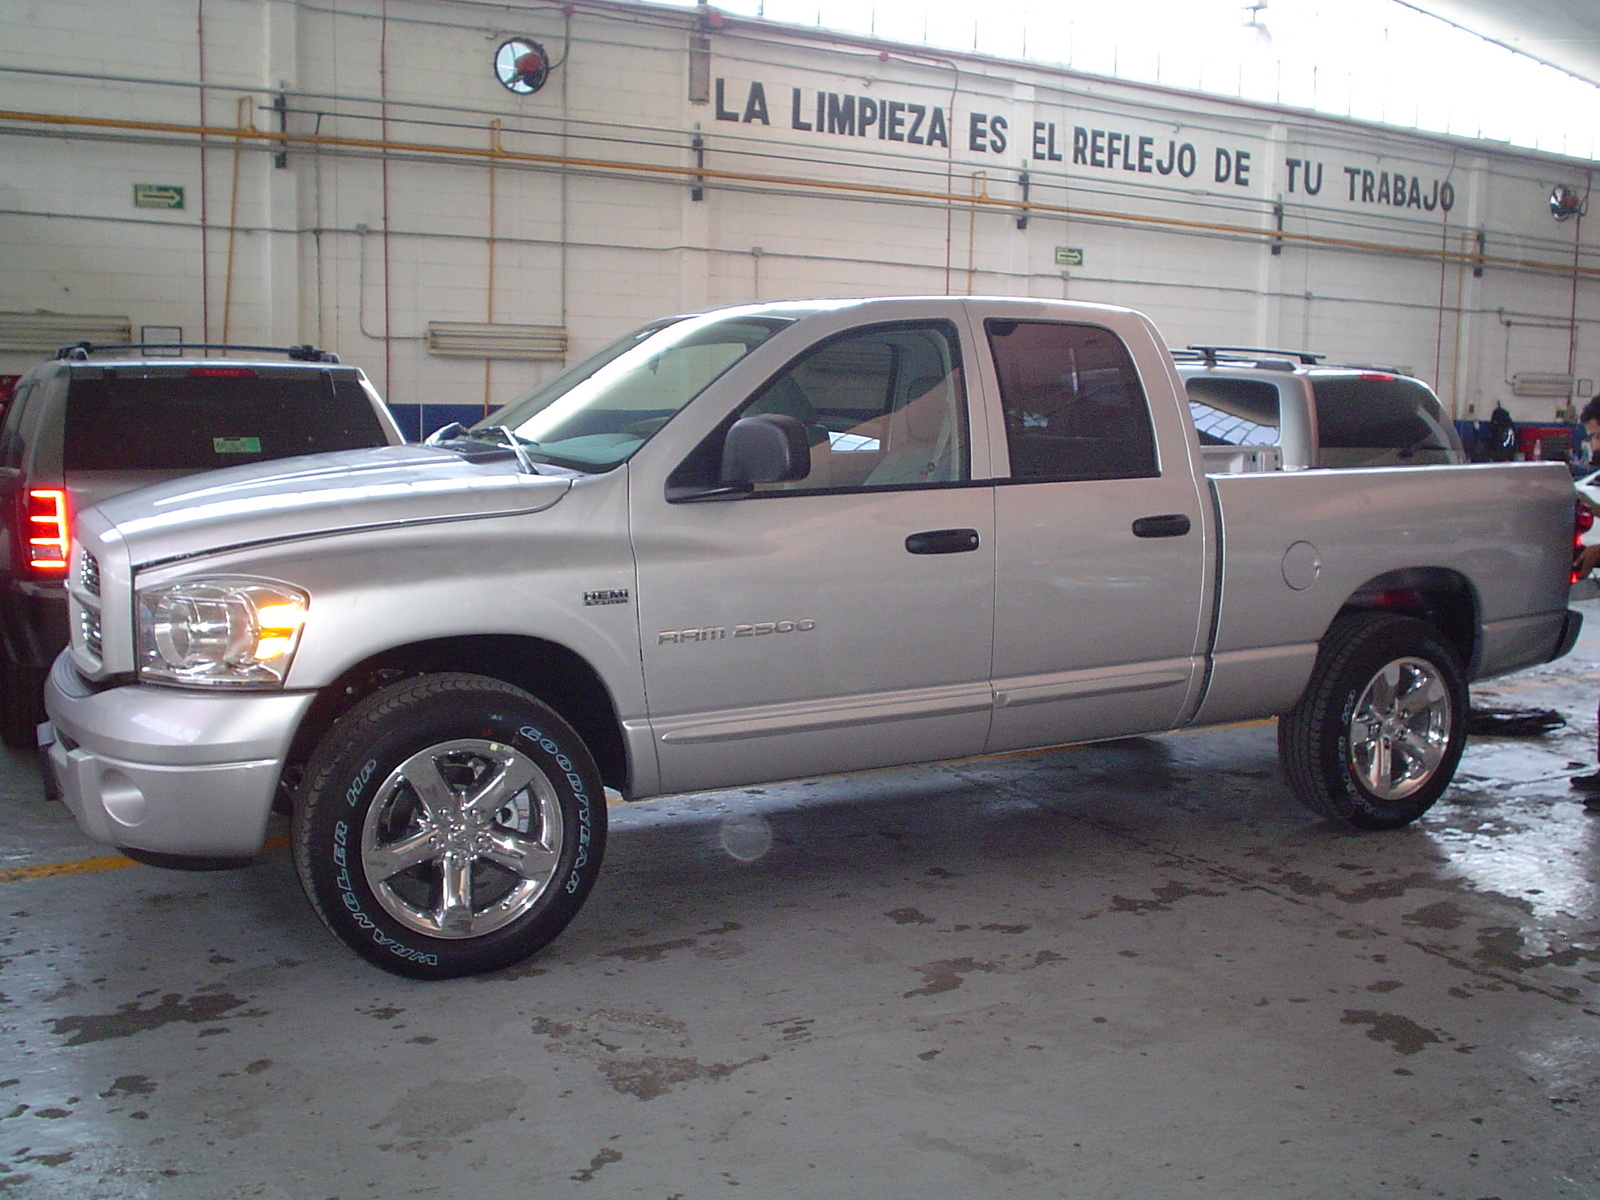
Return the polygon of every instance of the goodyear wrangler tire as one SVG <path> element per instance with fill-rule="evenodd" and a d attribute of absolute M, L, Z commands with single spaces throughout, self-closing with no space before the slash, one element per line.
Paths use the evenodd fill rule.
<path fill-rule="evenodd" d="M 396 975 L 427 979 L 450 978 L 507 967 L 538 951 L 559 934 L 583 904 L 600 866 L 605 838 L 605 799 L 599 775 L 582 741 L 552 710 L 522 690 L 495 680 L 467 674 L 438 674 L 402 680 L 365 699 L 336 723 L 313 754 L 294 813 L 292 845 L 300 881 L 323 923 L 355 952 Z"/>
<path fill-rule="evenodd" d="M 1454 653 L 1429 624 L 1413 618 L 1383 613 L 1358 613 L 1339 618 L 1324 637 L 1312 677 L 1296 706 L 1278 721 L 1279 752 L 1284 771 L 1298 799 L 1318 815 L 1337 818 L 1361 829 L 1389 829 L 1415 821 L 1438 799 L 1452 779 L 1465 744 L 1468 706 L 1466 680 Z"/>

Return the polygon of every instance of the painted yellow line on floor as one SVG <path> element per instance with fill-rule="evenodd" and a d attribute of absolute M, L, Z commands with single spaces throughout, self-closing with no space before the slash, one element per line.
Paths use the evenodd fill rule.
<path fill-rule="evenodd" d="M 138 865 L 134 860 L 122 855 L 110 856 L 6 869 L 0 869 L 0 884 L 112 870 Z M 279 835 L 267 838 L 263 850 L 276 850 L 286 848 L 289 843 L 288 837 Z"/>

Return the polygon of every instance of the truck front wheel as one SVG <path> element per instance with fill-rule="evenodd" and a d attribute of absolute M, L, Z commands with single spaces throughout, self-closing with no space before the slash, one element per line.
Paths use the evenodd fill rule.
<path fill-rule="evenodd" d="M 1310 682 L 1296 706 L 1278 721 L 1279 754 L 1286 776 L 1298 799 L 1314 812 L 1365 829 L 1397 828 L 1417 819 L 1439 798 L 1453 777 L 1465 743 L 1467 689 L 1464 674 L 1452 650 L 1426 622 L 1394 614 L 1365 612 L 1340 617 L 1324 638 Z"/>
<path fill-rule="evenodd" d="M 361 956 L 398 975 L 432 980 L 504 968 L 530 956 L 558 935 L 582 905 L 601 865 L 606 825 L 605 798 L 599 775 L 582 741 L 558 715 L 522 689 L 478 675 L 440 674 L 404 679 L 363 700 L 335 724 L 312 755 L 294 811 L 292 841 L 297 872 L 315 910 L 332 932 Z"/>

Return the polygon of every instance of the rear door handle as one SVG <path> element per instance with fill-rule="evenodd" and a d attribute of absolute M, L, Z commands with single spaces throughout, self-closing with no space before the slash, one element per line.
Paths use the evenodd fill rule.
<path fill-rule="evenodd" d="M 1137 519 L 1133 522 L 1132 529 L 1134 536 L 1141 538 L 1154 538 L 1184 536 L 1190 532 L 1191 526 L 1190 518 L 1184 513 L 1148 516 Z"/>
<path fill-rule="evenodd" d="M 905 543 L 908 552 L 914 554 L 943 554 L 969 552 L 979 548 L 980 540 L 978 532 L 973 529 L 949 529 L 922 532 L 909 535 Z"/>

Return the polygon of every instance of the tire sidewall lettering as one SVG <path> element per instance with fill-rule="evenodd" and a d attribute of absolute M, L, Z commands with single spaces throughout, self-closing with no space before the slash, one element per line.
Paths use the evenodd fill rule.
<path fill-rule="evenodd" d="M 369 758 L 365 763 L 356 773 L 345 793 L 346 804 L 352 808 L 357 806 L 363 797 L 366 786 L 376 772 L 378 764 L 376 758 Z"/>
<path fill-rule="evenodd" d="M 525 725 L 518 729 L 518 735 L 528 740 L 545 752 L 561 772 L 573 794 L 576 806 L 577 834 L 577 853 L 563 888 L 568 895 L 576 894 L 584 883 L 584 869 L 588 863 L 592 820 L 590 792 L 582 775 L 573 761 L 552 738 L 535 726 Z"/>
<path fill-rule="evenodd" d="M 334 882 L 348 915 L 380 947 L 399 958 L 430 966 L 439 966 L 439 956 L 401 943 L 384 932 L 363 907 L 361 899 L 355 891 L 349 865 L 350 825 L 340 818 L 334 825 L 333 858 L 336 868 Z M 375 766 L 375 761 L 369 761 L 368 766 Z"/>

